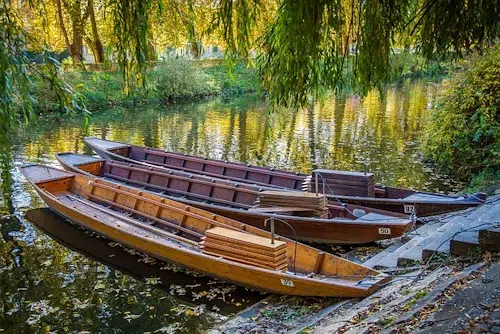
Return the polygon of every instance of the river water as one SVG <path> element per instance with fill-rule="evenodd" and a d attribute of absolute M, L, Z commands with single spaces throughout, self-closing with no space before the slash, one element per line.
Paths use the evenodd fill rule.
<path fill-rule="evenodd" d="M 383 95 L 373 91 L 364 99 L 354 96 L 332 97 L 310 109 L 295 111 L 286 110 L 269 113 L 267 101 L 255 96 L 243 96 L 229 101 L 220 99 L 166 106 L 114 107 L 91 116 L 87 127 L 82 117 L 53 118 L 41 119 L 38 124 L 20 130 L 13 151 L 16 163 L 35 162 L 57 166 L 53 154 L 64 151 L 91 153 L 84 145 L 83 137 L 87 135 L 215 158 L 307 172 L 315 168 L 374 171 L 378 183 L 447 193 L 459 190 L 461 185 L 423 164 L 419 147 L 425 113 L 430 107 L 437 90 L 436 85 L 420 82 L 404 82 L 388 89 Z M 210 327 L 263 298 L 263 294 L 206 277 L 178 267 L 155 261 L 69 224 L 46 209 L 30 210 L 45 206 L 18 172 L 14 168 L 13 203 L 14 214 L 0 219 L 0 330 L 10 333 L 43 332 L 167 333 L 172 332 L 197 332 Z"/>

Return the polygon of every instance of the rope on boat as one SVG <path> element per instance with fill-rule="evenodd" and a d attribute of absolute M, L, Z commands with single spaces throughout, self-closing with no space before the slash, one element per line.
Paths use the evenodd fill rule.
<path fill-rule="evenodd" d="M 319 172 L 315 171 L 314 173 L 319 176 L 320 176 L 323 182 L 323 191 L 325 187 L 325 184 L 331 194 L 338 203 L 348 212 L 355 217 L 357 216 L 349 209 L 347 207 L 345 203 L 340 200 L 330 186 L 326 181 L 324 177 Z M 362 220 L 369 221 L 380 221 L 395 220 L 399 220 L 402 218 L 396 218 L 389 217 L 385 218 L 378 218 L 364 219 Z M 416 217 L 414 214 L 410 215 L 410 219 L 414 222 L 416 222 Z"/>

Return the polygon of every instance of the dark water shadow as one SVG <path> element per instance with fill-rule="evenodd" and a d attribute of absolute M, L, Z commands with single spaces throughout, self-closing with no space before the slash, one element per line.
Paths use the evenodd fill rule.
<path fill-rule="evenodd" d="M 172 291 L 171 287 L 176 285 L 176 291 L 188 286 L 191 295 L 174 294 L 177 298 L 188 304 L 203 304 L 220 309 L 219 314 L 225 315 L 237 312 L 261 300 L 265 295 L 261 293 L 218 280 L 160 261 L 153 263 L 141 261 L 141 256 L 131 254 L 125 249 L 102 237 L 97 238 L 84 229 L 77 226 L 62 218 L 47 208 L 28 210 L 24 216 L 43 232 L 62 245 L 85 256 L 137 279 L 154 278 L 159 278 L 159 283 L 154 286 L 167 291 Z M 219 295 L 212 299 L 213 293 L 193 301 L 192 295 L 198 294 L 215 289 L 219 291 L 230 291 L 224 301 Z"/>

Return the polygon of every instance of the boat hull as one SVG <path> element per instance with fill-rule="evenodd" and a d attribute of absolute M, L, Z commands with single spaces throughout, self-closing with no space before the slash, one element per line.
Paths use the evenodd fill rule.
<path fill-rule="evenodd" d="M 339 221 L 325 219 L 305 218 L 257 213 L 253 213 L 247 210 L 235 209 L 227 207 L 206 204 L 194 201 L 182 200 L 182 202 L 210 212 L 248 224 L 261 229 L 270 230 L 270 225 L 266 226 L 265 221 L 273 216 L 276 218 L 275 233 L 294 239 L 296 234 L 298 240 L 307 242 L 346 245 L 366 244 L 385 239 L 399 237 L 411 231 L 413 224 L 407 222 L 395 223 L 388 221 L 383 221 L 375 223 L 371 222 L 362 222 L 351 220 L 337 220 Z M 293 227 L 293 230 L 287 225 L 279 221 L 281 220 L 285 221 Z"/>
<path fill-rule="evenodd" d="M 102 174 L 117 183 L 139 186 L 146 190 L 171 199 L 259 228 L 270 230 L 270 226 L 265 225 L 265 221 L 275 216 L 275 232 L 280 235 L 287 236 L 292 239 L 296 238 L 301 241 L 332 244 L 365 244 L 381 240 L 399 237 L 410 231 L 414 223 L 403 215 L 398 216 L 382 210 L 373 210 L 384 217 L 374 221 L 342 218 L 329 219 L 313 218 L 287 215 L 283 214 L 264 213 L 201 201 L 191 200 L 187 198 L 170 196 L 163 194 L 163 190 L 170 190 L 157 184 L 169 184 L 168 178 L 173 176 L 164 172 L 158 173 L 159 169 L 155 167 L 155 178 L 147 177 L 145 173 L 154 173 L 145 167 L 138 168 L 130 166 L 125 167 L 134 169 L 134 178 L 130 173 L 128 179 L 111 173 L 109 165 L 113 167 L 115 163 L 108 160 L 103 168 L 110 173 Z M 71 162 L 64 154 L 58 154 L 56 157 L 65 170 L 89 175 L 88 168 L 94 169 L 93 176 L 99 175 L 98 169 L 91 168 L 93 163 L 75 166 Z M 152 183 L 140 182 L 139 179 L 148 182 L 156 182 Z M 189 185 L 186 188 L 196 188 Z M 128 173 L 119 173 L 123 176 Z M 193 178 L 190 182 L 196 182 Z M 139 177 L 139 173 L 144 174 Z M 238 187 L 233 189 L 242 189 Z"/>
<path fill-rule="evenodd" d="M 85 138 L 86 143 L 99 155 L 104 158 L 150 166 L 170 168 L 203 175 L 208 175 L 207 169 L 218 171 L 211 176 L 234 181 L 252 183 L 248 176 L 250 172 L 242 173 L 237 172 L 245 170 L 246 165 L 241 163 L 232 163 L 169 152 L 163 152 L 157 149 L 152 149 L 91 138 Z M 479 193 L 467 198 L 448 196 L 424 192 L 418 192 L 408 189 L 375 185 L 375 196 L 371 197 L 364 195 L 356 195 L 352 193 L 344 193 L 340 196 L 328 196 L 331 201 L 338 199 L 343 202 L 398 213 L 411 214 L 421 217 L 446 213 L 465 209 L 483 204 L 487 194 Z M 276 177 L 271 177 L 261 185 L 296 190 L 310 190 L 310 186 L 305 185 L 311 182 L 311 175 L 290 172 L 263 167 L 249 166 L 247 170 L 258 170 L 262 176 L 266 171 L 270 173 L 276 173 Z M 160 161 L 147 160 L 145 156 L 156 156 L 168 155 L 171 162 L 164 166 Z M 406 198 L 414 194 L 431 195 L 427 198 L 419 200 L 410 200 Z M 136 151 L 143 150 L 147 153 L 135 153 L 128 157 L 132 149 Z M 227 168 L 220 169 L 226 163 Z M 106 143 L 112 143 L 110 148 Z M 143 158 L 136 158 L 143 154 Z M 304 183 L 300 181 L 301 177 Z M 280 181 L 276 180 L 281 177 Z"/>
<path fill-rule="evenodd" d="M 352 286 L 333 283 L 296 276 L 292 274 L 257 268 L 241 264 L 236 265 L 229 261 L 204 254 L 200 252 L 186 250 L 173 245 L 163 244 L 139 235 L 127 232 L 126 226 L 104 222 L 75 210 L 65 203 L 37 188 L 38 194 L 53 211 L 65 218 L 90 230 L 94 231 L 107 238 L 147 254 L 157 259 L 177 264 L 225 281 L 263 291 L 278 294 L 305 296 L 346 297 L 364 297 L 369 295 L 379 288 L 376 284 L 368 288 L 361 286 L 357 288 Z M 387 278 L 382 280 L 379 284 L 390 280 Z"/>
<path fill-rule="evenodd" d="M 339 196 L 337 197 L 343 202 L 355 205 L 360 205 L 376 209 L 385 210 L 397 213 L 406 214 L 413 214 L 418 217 L 423 217 L 447 213 L 462 210 L 479 205 L 480 203 L 476 201 L 474 202 L 460 201 L 443 203 L 441 202 L 420 202 L 408 201 L 404 199 L 395 199 L 375 198 L 363 197 Z M 329 196 L 329 200 L 333 200 L 333 196 Z"/>

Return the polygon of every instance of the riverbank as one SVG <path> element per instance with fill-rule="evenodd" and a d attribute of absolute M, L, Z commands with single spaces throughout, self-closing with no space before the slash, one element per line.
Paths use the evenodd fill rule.
<path fill-rule="evenodd" d="M 96 70 L 96 67 L 88 67 L 84 70 L 68 69 L 62 73 L 63 80 L 74 89 L 75 93 L 79 94 L 87 109 L 92 112 L 97 112 L 112 106 L 122 106 L 155 103 L 173 103 L 196 100 L 203 98 L 219 96 L 230 97 L 248 93 L 255 93 L 261 88 L 255 70 L 243 63 L 236 64 L 230 74 L 223 60 L 205 60 L 195 61 L 180 59 L 173 59 L 168 61 L 151 65 L 147 72 L 145 87 L 133 90 L 128 96 L 123 89 L 123 80 L 122 73 L 116 68 Z M 48 82 L 37 81 L 30 91 L 35 101 L 35 109 L 39 114 L 59 112 L 59 101 L 57 95 L 52 91 Z"/>
<path fill-rule="evenodd" d="M 258 92 L 262 89 L 258 75 L 257 69 L 243 61 L 239 62 L 229 71 L 225 61 L 221 59 L 204 60 L 171 59 L 151 64 L 147 72 L 145 87 L 133 90 L 129 95 L 125 94 L 122 73 L 115 67 L 105 67 L 88 64 L 85 68 L 69 66 L 65 66 L 61 75 L 63 80 L 79 94 L 87 109 L 92 112 L 97 112 L 112 106 L 138 105 L 153 103 L 174 103 L 197 100 L 202 98 L 222 96 L 228 98 L 244 94 Z M 388 85 L 399 84 L 406 79 L 415 79 L 422 78 L 439 80 L 453 71 L 453 64 L 446 62 L 429 62 L 418 56 L 411 54 L 398 54 L 393 57 L 391 74 Z M 35 109 L 39 114 L 60 112 L 58 96 L 51 90 L 50 82 L 35 80 L 30 92 L 35 102 Z M 348 84 L 344 89 L 344 94 L 355 94 Z M 20 103 L 21 99 L 14 99 L 14 103 Z"/>

